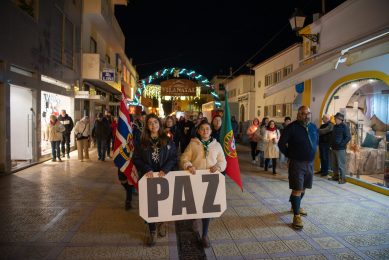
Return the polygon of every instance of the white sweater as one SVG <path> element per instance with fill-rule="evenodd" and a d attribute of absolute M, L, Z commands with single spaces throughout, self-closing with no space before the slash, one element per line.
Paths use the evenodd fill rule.
<path fill-rule="evenodd" d="M 226 168 L 227 163 L 225 157 L 224 153 L 220 144 L 215 139 L 209 144 L 208 149 L 208 155 L 206 158 L 204 148 L 201 142 L 198 138 L 193 138 L 181 156 L 180 162 L 182 169 L 186 170 L 188 166 L 193 166 L 197 169 L 209 169 L 213 166 L 217 166 L 220 167 L 220 172 L 223 172 Z"/>

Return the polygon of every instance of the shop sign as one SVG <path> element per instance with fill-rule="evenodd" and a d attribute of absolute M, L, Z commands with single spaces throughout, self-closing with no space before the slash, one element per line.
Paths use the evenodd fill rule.
<path fill-rule="evenodd" d="M 140 106 L 134 105 L 136 106 L 132 105 L 129 105 L 128 108 L 129 114 L 138 115 L 140 115 L 142 111 L 142 107 Z"/>
<path fill-rule="evenodd" d="M 161 96 L 196 96 L 196 83 L 190 80 L 184 79 L 172 79 L 161 82 Z"/>
<path fill-rule="evenodd" d="M 78 91 L 76 95 L 75 96 L 76 99 L 89 99 L 89 91 Z"/>
<path fill-rule="evenodd" d="M 115 81 L 115 73 L 114 69 L 103 69 L 102 74 L 102 80 L 105 81 Z"/>
<path fill-rule="evenodd" d="M 158 177 L 156 171 L 153 178 L 142 177 L 139 182 L 139 208 L 140 216 L 149 223 L 171 221 L 190 219 L 211 218 L 220 217 L 226 209 L 226 201 L 225 178 L 221 173 L 210 173 L 209 170 L 197 170 L 195 175 L 189 174 L 188 171 L 172 171 L 164 177 Z"/>

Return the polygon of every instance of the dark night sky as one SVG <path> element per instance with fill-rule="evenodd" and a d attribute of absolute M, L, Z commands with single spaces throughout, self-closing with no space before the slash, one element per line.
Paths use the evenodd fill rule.
<path fill-rule="evenodd" d="M 235 71 L 267 43 L 275 34 L 280 33 L 271 43 L 252 59 L 251 63 L 256 64 L 295 43 L 298 39 L 291 29 L 288 19 L 293 12 L 295 7 L 300 7 L 307 16 L 306 25 L 312 21 L 312 14 L 321 11 L 321 0 L 274 0 L 270 1 L 258 0 L 199 0 L 195 1 L 181 0 L 130 0 L 127 7 L 123 6 L 116 6 L 115 13 L 126 38 L 126 53 L 129 58 L 133 58 L 133 62 L 136 66 L 141 79 L 156 71 L 166 67 L 177 67 L 191 69 L 210 78 L 216 74 L 228 74 L 230 65 Z M 345 0 L 326 0 L 326 12 L 341 4 Z M 248 69 L 244 67 L 235 74 L 248 73 Z"/>

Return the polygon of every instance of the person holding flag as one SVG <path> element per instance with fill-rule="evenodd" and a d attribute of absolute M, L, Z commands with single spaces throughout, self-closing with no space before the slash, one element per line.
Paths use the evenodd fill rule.
<path fill-rule="evenodd" d="M 243 186 L 240 174 L 240 169 L 237 154 L 234 135 L 231 122 L 231 118 L 230 111 L 228 103 L 228 95 L 226 90 L 225 92 L 225 106 L 224 110 L 222 126 L 220 134 L 219 141 L 221 143 L 225 156 L 227 162 L 227 166 L 225 172 L 240 188 L 243 192 Z"/>
<path fill-rule="evenodd" d="M 125 210 L 128 210 L 132 208 L 131 202 L 132 200 L 132 187 L 135 187 L 137 190 L 138 177 L 136 169 L 133 164 L 132 157 L 134 150 L 132 130 L 131 126 L 131 122 L 127 108 L 125 102 L 126 98 L 125 91 L 122 85 L 122 99 L 120 103 L 120 107 L 118 120 L 116 130 L 113 134 L 115 139 L 114 144 L 114 162 L 118 169 L 118 177 L 120 181 L 126 192 Z"/>

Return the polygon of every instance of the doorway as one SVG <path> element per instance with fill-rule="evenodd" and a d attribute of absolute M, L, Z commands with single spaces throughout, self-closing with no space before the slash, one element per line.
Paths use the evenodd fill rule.
<path fill-rule="evenodd" d="M 30 89 L 14 85 L 11 85 L 10 92 L 10 125 L 11 147 L 11 166 L 12 170 L 27 166 L 33 162 L 33 151 L 35 131 L 35 117 L 33 107 L 33 99 L 32 90 Z"/>

